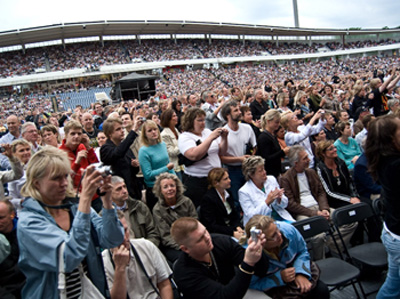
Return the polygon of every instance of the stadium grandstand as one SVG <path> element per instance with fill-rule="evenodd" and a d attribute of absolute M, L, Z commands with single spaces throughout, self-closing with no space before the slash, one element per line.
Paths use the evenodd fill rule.
<path fill-rule="evenodd" d="M 205 70 L 211 81 L 216 80 L 227 85 L 233 82 L 216 79 L 215 73 L 221 73 L 221 68 L 243 67 L 244 65 L 254 68 L 261 65 L 263 71 L 267 70 L 264 66 L 268 65 L 272 67 L 289 63 L 315 63 L 332 59 L 339 60 L 361 57 L 397 57 L 399 53 L 400 29 L 368 30 L 297 28 L 244 24 L 179 21 L 97 21 L 99 22 L 67 23 L 5 31 L 0 33 L 0 91 L 3 96 L 13 94 L 13 100 L 34 94 L 45 95 L 57 94 L 59 101 L 69 103 L 63 107 L 73 107 L 75 103 L 86 107 L 95 100 L 94 91 L 83 94 L 83 90 L 90 88 L 99 88 L 109 94 L 112 81 L 132 72 L 145 72 L 162 75 L 168 73 L 171 78 L 171 70 L 183 70 L 198 71 Z M 179 96 L 168 90 L 159 90 L 168 96 Z M 179 88 L 175 90 L 186 94 L 191 91 Z M 157 86 L 164 86 L 165 77 Z"/>

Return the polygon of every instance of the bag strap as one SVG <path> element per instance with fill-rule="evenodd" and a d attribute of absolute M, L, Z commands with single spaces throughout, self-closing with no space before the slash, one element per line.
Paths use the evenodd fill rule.
<path fill-rule="evenodd" d="M 58 287 L 60 299 L 66 299 L 66 281 L 64 265 L 64 256 L 65 246 L 65 242 L 62 242 L 59 247 L 58 250 L 59 260 L 58 269 L 59 273 L 58 274 Z"/>
<path fill-rule="evenodd" d="M 157 294 L 159 297 L 160 295 L 160 294 L 158 290 L 154 285 L 151 279 L 147 273 L 143 264 L 136 250 L 133 246 L 131 242 L 129 242 L 132 250 L 137 262 L 147 278 L 150 284 L 154 290 Z"/>

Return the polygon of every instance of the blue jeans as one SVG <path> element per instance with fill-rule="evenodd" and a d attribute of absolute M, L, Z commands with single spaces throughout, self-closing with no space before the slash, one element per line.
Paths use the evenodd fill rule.
<path fill-rule="evenodd" d="M 386 249 L 388 256 L 388 271 L 386 279 L 379 291 L 376 298 L 378 299 L 395 298 L 400 298 L 400 241 L 396 239 L 389 233 L 384 229 L 383 229 L 381 237 L 383 243 Z"/>
<path fill-rule="evenodd" d="M 239 201 L 239 197 L 238 192 L 241 187 L 245 184 L 245 180 L 242 171 L 241 166 L 230 166 L 226 165 L 227 170 L 228 168 L 229 177 L 231 180 L 231 187 L 229 190 L 231 193 L 234 200 L 235 208 L 236 209 L 239 214 L 241 210 L 241 209 Z"/>

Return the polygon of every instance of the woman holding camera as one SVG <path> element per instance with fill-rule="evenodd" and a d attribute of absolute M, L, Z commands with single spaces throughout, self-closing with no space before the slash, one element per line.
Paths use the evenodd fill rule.
<path fill-rule="evenodd" d="M 106 297 L 107 289 L 100 252 L 100 248 L 113 248 L 118 246 L 122 243 L 124 236 L 123 229 L 112 206 L 110 176 L 105 177 L 93 166 L 89 166 L 83 174 L 81 195 L 78 204 L 74 204 L 72 184 L 70 176 L 71 171 L 70 162 L 65 152 L 52 147 L 47 147 L 33 155 L 26 170 L 26 182 L 21 191 L 22 195 L 28 197 L 24 202 L 20 216 L 17 231 L 20 251 L 19 266 L 26 277 L 26 283 L 22 291 L 22 298 L 59 298 L 59 290 L 57 285 L 59 268 L 59 247 L 65 244 L 64 255 L 64 262 L 67 299 L 73 294 L 89 296 L 96 294 L 97 298 Z M 91 207 L 91 199 L 98 189 L 102 194 L 103 209 L 101 218 Z M 94 293 L 88 294 L 88 288 L 83 286 L 83 281 L 87 282 L 82 275 L 86 275 Z"/>

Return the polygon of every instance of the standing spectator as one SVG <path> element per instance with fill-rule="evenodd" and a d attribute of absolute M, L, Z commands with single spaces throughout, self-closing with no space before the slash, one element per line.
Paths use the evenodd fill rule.
<path fill-rule="evenodd" d="M 31 145 L 32 150 L 34 153 L 41 149 L 41 147 L 38 143 L 39 137 L 38 130 L 36 126 L 33 122 L 27 122 L 21 126 L 21 132 L 22 138 L 23 138 L 28 141 Z"/>
<path fill-rule="evenodd" d="M 223 128 L 219 128 L 212 131 L 205 128 L 205 112 L 199 108 L 190 108 L 185 113 L 182 123 L 182 128 L 183 132 L 178 141 L 179 150 L 186 160 L 183 183 L 185 184 L 186 190 L 185 195 L 190 198 L 197 208 L 201 204 L 202 196 L 206 193 L 208 184 L 207 177 L 210 170 L 216 167 L 221 167 L 221 161 L 218 155 L 225 155 L 228 145 L 227 137 L 228 131 Z"/>
<path fill-rule="evenodd" d="M 99 146 L 97 142 L 97 135 L 99 131 L 94 125 L 93 117 L 90 113 L 86 112 L 85 114 L 84 112 L 81 118 L 81 123 L 83 127 L 83 133 L 87 135 L 89 138 L 89 143 L 92 148 L 96 148 Z"/>
<path fill-rule="evenodd" d="M 1 154 L 5 156 L 9 159 L 11 166 L 11 170 L 4 171 L 0 171 L 0 199 L 4 198 L 5 197 L 4 186 L 6 183 L 20 179 L 23 175 L 23 166 L 17 158 L 17 157 L 13 155 L 13 153 L 12 148 L 10 144 L 1 144 L 0 146 L 4 148 L 4 153 Z"/>
<path fill-rule="evenodd" d="M 178 145 L 178 139 L 180 134 L 176 127 L 178 123 L 178 117 L 173 109 L 168 109 L 161 114 L 161 126 L 163 127 L 163 131 L 161 133 L 161 137 L 167 148 L 169 158 L 172 163 L 174 163 L 174 171 L 181 181 L 182 179 L 182 171 L 183 169 L 179 162 L 178 156 L 180 153 Z"/>
<path fill-rule="evenodd" d="M 141 169 L 142 170 L 146 187 L 146 202 L 151 211 L 157 202 L 157 198 L 154 195 L 152 190 L 157 176 L 164 172 L 167 172 L 175 174 L 174 170 L 174 163 L 170 162 L 166 145 L 161 139 L 160 132 L 156 123 L 148 119 L 143 125 L 141 131 L 141 140 L 142 146 L 139 151 L 139 161 Z"/>
<path fill-rule="evenodd" d="M 82 189 L 78 204 L 72 203 L 67 199 L 74 196 L 69 175 L 71 171 L 70 162 L 66 153 L 52 147 L 46 147 L 32 157 L 26 172 L 27 181 L 20 193 L 26 196 L 19 220 L 17 233 L 20 251 L 19 267 L 26 276 L 26 283 L 22 291 L 22 298 L 59 298 L 58 275 L 59 248 L 65 243 L 64 258 L 66 294 L 68 298 L 73 294 L 79 297 L 83 290 L 79 274 L 86 272 L 93 291 L 105 296 L 107 292 L 106 280 L 101 259 L 100 248 L 112 248 L 118 246 L 123 241 L 123 229 L 112 206 L 110 176 L 105 177 L 91 165 L 87 170 L 82 180 Z M 98 188 L 106 194 L 102 199 L 102 217 L 98 216 L 96 212 L 90 208 L 92 199 Z"/>
<path fill-rule="evenodd" d="M 262 89 L 257 89 L 256 91 L 255 89 L 254 96 L 255 100 L 250 104 L 250 107 L 254 120 L 259 120 L 264 113 L 269 109 L 268 103 L 265 101 L 264 100 L 264 94 Z"/>
<path fill-rule="evenodd" d="M 107 138 L 106 143 L 100 148 L 100 154 L 102 162 L 106 165 L 110 165 L 114 175 L 119 176 L 123 178 L 127 186 L 129 194 L 132 198 L 141 199 L 141 191 L 138 186 L 137 181 L 135 176 L 138 171 L 139 164 L 130 147 L 138 136 L 136 132 L 142 123 L 142 121 L 138 117 L 135 121 L 132 129 L 126 137 L 126 139 L 122 125 L 122 121 L 118 118 L 113 118 L 107 119 L 104 123 L 104 133 Z"/>
<path fill-rule="evenodd" d="M 261 132 L 260 128 L 261 124 L 260 120 L 258 120 L 255 122 L 254 123 L 253 118 L 251 110 L 248 106 L 241 106 L 240 108 L 242 115 L 242 123 L 245 123 L 251 126 L 255 135 L 256 139 L 256 141 L 261 133 Z"/>
<path fill-rule="evenodd" d="M 335 123 L 336 125 L 335 119 L 331 113 L 325 113 L 325 116 L 326 122 L 323 129 L 324 129 L 326 135 L 326 139 L 335 141 L 338 137 L 338 135 L 335 129 Z"/>
<path fill-rule="evenodd" d="M 370 123 L 365 152 L 368 162 L 370 173 L 375 180 L 379 179 L 383 189 L 383 203 L 385 207 L 384 224 L 381 238 L 388 254 L 388 273 L 385 281 L 377 295 L 377 299 L 400 297 L 400 291 L 399 287 L 400 279 L 400 260 L 399 256 L 400 252 L 400 203 L 399 199 L 400 189 L 400 185 L 398 179 L 400 175 L 400 119 L 388 116 L 378 118 Z"/>
<path fill-rule="evenodd" d="M 46 145 L 52 146 L 58 148 L 60 145 L 60 139 L 59 132 L 55 126 L 51 124 L 47 124 L 41 128 L 41 132 L 43 143 Z"/>
<path fill-rule="evenodd" d="M 71 164 L 73 184 L 74 188 L 78 188 L 81 180 L 82 175 L 84 171 L 90 164 L 97 163 L 98 161 L 93 149 L 89 143 L 89 138 L 83 132 L 82 126 L 79 122 L 71 120 L 66 125 L 64 128 L 65 132 L 65 138 L 62 142 L 60 149 L 64 150 L 68 155 Z"/>
<path fill-rule="evenodd" d="M 212 130 L 223 126 L 224 122 L 222 116 L 220 116 L 220 110 L 222 106 L 222 103 L 221 105 L 217 105 L 217 96 L 211 91 L 206 91 L 204 92 L 203 93 L 202 98 L 205 102 L 205 104 L 203 104 L 201 108 L 206 112 L 206 128 Z"/>
<path fill-rule="evenodd" d="M 323 128 L 326 122 L 324 115 L 321 110 L 318 110 L 310 120 L 307 125 L 303 125 L 303 121 L 298 119 L 295 113 L 288 113 L 282 116 L 281 124 L 287 131 L 285 137 L 285 141 L 288 146 L 291 146 L 295 144 L 299 144 L 303 146 L 306 150 L 310 159 L 310 167 L 313 168 L 314 166 L 314 158 L 309 137 L 313 135 L 318 134 Z M 317 125 L 315 123 L 318 121 Z"/>
<path fill-rule="evenodd" d="M 232 181 L 230 191 L 234 200 L 235 205 L 235 209 L 240 210 L 240 207 L 238 195 L 238 191 L 245 182 L 241 168 L 243 160 L 251 155 L 255 154 L 257 144 L 253 130 L 246 124 L 239 123 L 241 117 L 241 113 L 238 102 L 231 100 L 224 103 L 221 109 L 221 115 L 227 123 L 224 127 L 228 132 L 228 146 L 226 154 L 220 157 L 222 162 L 227 166 L 230 178 Z"/>
<path fill-rule="evenodd" d="M 372 91 L 372 98 L 369 102 L 369 106 L 373 108 L 373 112 L 375 117 L 385 114 L 389 112 L 389 107 L 388 109 L 387 103 L 388 99 L 386 94 L 388 90 L 389 90 L 396 86 L 397 83 L 400 79 L 400 74 L 395 78 L 396 72 L 396 67 L 393 67 L 390 77 L 382 83 L 381 79 L 375 78 L 370 81 L 370 87 Z"/>
<path fill-rule="evenodd" d="M 265 113 L 261 119 L 261 124 L 264 130 L 260 135 L 257 141 L 258 143 L 258 147 L 257 154 L 264 158 L 265 162 L 264 167 L 268 174 L 272 175 L 277 179 L 282 171 L 281 163 L 281 159 L 285 157 L 289 151 L 289 147 L 282 149 L 275 135 L 276 130 L 280 127 L 280 123 L 281 115 L 276 109 L 271 109 Z"/>

